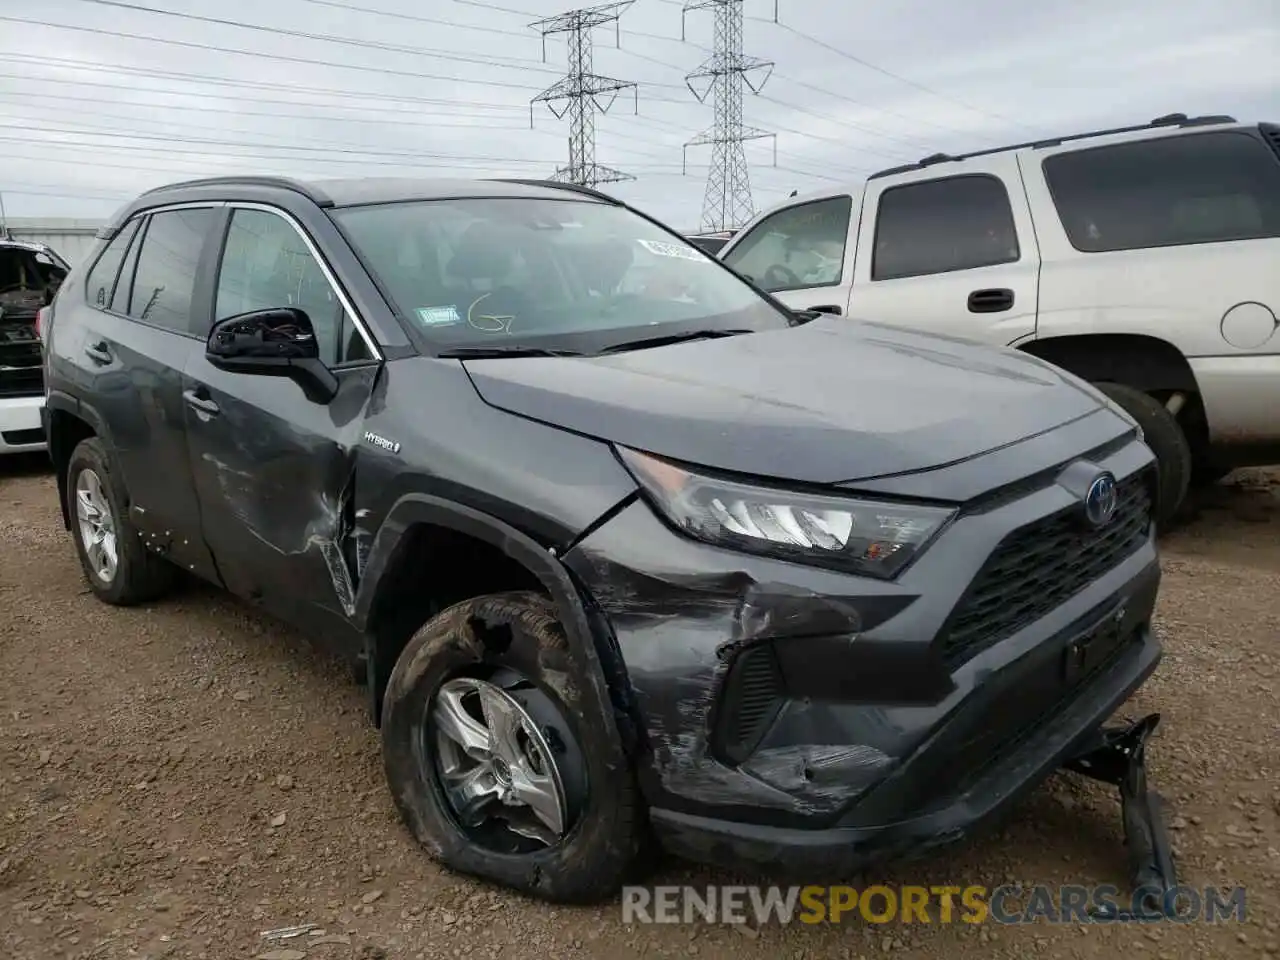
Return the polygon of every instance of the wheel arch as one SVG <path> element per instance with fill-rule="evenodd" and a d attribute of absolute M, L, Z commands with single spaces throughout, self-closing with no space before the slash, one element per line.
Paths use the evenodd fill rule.
<path fill-rule="evenodd" d="M 93 409 L 62 393 L 52 392 L 46 399 L 46 414 L 48 425 L 48 452 L 55 471 L 55 479 L 59 495 L 59 503 L 64 529 L 70 529 L 70 518 L 67 505 L 67 467 L 75 447 L 85 439 L 96 436 L 109 446 L 109 439 L 106 434 L 104 421 Z"/>
<path fill-rule="evenodd" d="M 380 722 L 382 694 L 395 661 L 377 649 L 380 641 L 376 613 L 399 564 L 408 562 L 415 529 L 426 527 L 449 531 L 491 547 L 529 574 L 554 603 L 569 642 L 570 652 L 586 681 L 587 706 L 619 735 L 608 737 L 619 753 L 609 761 L 620 767 L 627 763 L 629 729 L 620 723 L 619 704 L 630 702 L 617 684 L 626 680 L 608 623 L 554 552 L 507 522 L 457 502 L 423 493 L 410 493 L 395 502 L 374 539 L 357 591 L 354 620 L 365 641 L 366 680 L 374 723 Z"/>
<path fill-rule="evenodd" d="M 1122 383 L 1152 394 L 1183 392 L 1199 394 L 1198 385 L 1189 362 L 1179 349 L 1167 340 L 1148 335 L 1123 333 L 1087 333 L 1035 339 L 1015 346 L 1020 350 L 1047 361 L 1091 382 L 1108 381 Z"/>

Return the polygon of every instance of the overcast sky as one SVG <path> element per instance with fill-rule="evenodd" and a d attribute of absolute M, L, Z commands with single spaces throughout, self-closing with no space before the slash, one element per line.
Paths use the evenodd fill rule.
<path fill-rule="evenodd" d="M 564 0 L 45 0 L 0 0 L 0 187 L 9 216 L 107 216 L 128 197 L 160 183 L 209 174 L 249 172 L 319 177 L 370 175 L 546 176 L 567 160 L 567 126 L 539 104 L 530 130 L 529 101 L 564 73 L 566 49 L 562 37 L 548 41 L 544 64 L 541 37 L 528 23 L 572 6 Z M 769 139 L 746 146 L 757 210 L 799 189 L 802 193 L 939 151 L 961 151 L 1048 134 L 1137 122 L 1176 110 L 1280 121 L 1280 0 L 1080 0 L 1059 4 L 1015 3 L 1010 0 L 778 0 L 780 24 L 774 22 L 774 0 L 746 0 L 744 53 L 776 62 L 761 95 L 746 98 L 745 123 L 777 134 L 777 167 Z M 681 144 L 711 125 L 712 109 L 693 98 L 683 79 L 710 54 L 714 12 L 689 12 L 681 42 L 682 0 L 635 0 L 620 18 L 621 46 L 612 27 L 594 31 L 595 73 L 638 83 L 637 97 L 625 92 L 597 122 L 597 161 L 631 173 L 637 180 L 608 187 L 681 229 L 699 225 L 709 147 L 690 149 L 688 175 L 681 176 Z"/>

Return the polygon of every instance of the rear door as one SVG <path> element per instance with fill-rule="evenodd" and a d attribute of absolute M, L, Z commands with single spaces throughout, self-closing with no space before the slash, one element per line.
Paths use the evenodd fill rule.
<path fill-rule="evenodd" d="M 82 401 L 93 408 L 106 430 L 108 445 L 124 477 L 129 496 L 131 519 L 150 544 L 183 567 L 216 581 L 216 572 L 200 537 L 200 519 L 187 452 L 180 378 L 191 354 L 203 346 L 194 333 L 202 288 L 209 284 L 211 244 L 222 214 L 216 206 L 184 206 L 158 210 L 130 222 L 115 240 L 128 242 L 127 250 L 113 241 L 86 276 L 86 308 L 78 312 L 73 328 L 76 342 L 66 344 L 76 365 Z"/>
<path fill-rule="evenodd" d="M 848 302 L 853 270 L 853 257 L 850 245 L 855 200 L 850 194 L 837 194 L 826 197 L 801 201 L 774 211 L 749 226 L 721 252 L 721 260 L 794 309 L 822 308 L 841 313 Z"/>
<path fill-rule="evenodd" d="M 214 320 L 272 307 L 299 307 L 310 316 L 323 357 L 340 381 L 338 396 L 325 405 L 308 399 L 299 385 L 288 378 L 223 371 L 209 364 L 202 349 L 189 352 L 182 387 L 190 460 L 202 506 L 203 532 L 228 588 L 292 622 L 334 637 L 346 628 L 354 599 L 354 466 L 366 408 L 379 369 L 371 339 L 360 328 L 351 305 L 312 239 L 296 220 L 276 208 L 233 204 L 211 293 Z"/>
<path fill-rule="evenodd" d="M 868 181 L 858 238 L 850 313 L 853 317 L 1001 345 L 1011 344 L 1035 334 L 1039 253 L 1015 154 L 1009 153 L 938 165 Z"/>

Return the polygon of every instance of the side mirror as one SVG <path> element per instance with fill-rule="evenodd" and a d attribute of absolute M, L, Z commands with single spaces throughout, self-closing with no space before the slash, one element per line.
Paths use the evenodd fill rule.
<path fill-rule="evenodd" d="M 311 321 L 305 311 L 290 306 L 249 312 L 217 321 L 210 332 L 206 347 L 206 358 L 211 365 L 230 372 L 288 377 L 298 383 L 308 398 L 316 403 L 328 403 L 337 394 L 338 380 L 320 359 L 319 348 Z"/>

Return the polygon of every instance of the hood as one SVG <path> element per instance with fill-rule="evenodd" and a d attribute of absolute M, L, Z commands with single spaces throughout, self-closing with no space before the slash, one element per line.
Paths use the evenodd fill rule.
<path fill-rule="evenodd" d="M 933 468 L 970 458 L 1055 428 L 1099 409 L 1100 401 L 1053 368 L 1015 352 L 834 317 L 786 329 L 587 358 L 524 357 L 464 361 L 483 400 L 499 409 L 653 454 L 719 470 L 817 484 L 829 484 Z"/>

